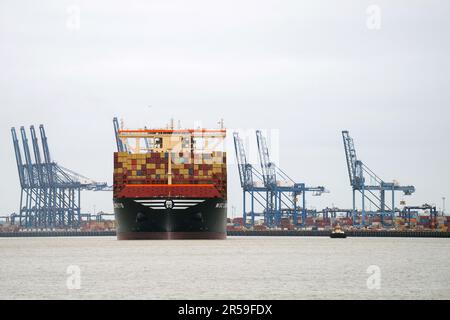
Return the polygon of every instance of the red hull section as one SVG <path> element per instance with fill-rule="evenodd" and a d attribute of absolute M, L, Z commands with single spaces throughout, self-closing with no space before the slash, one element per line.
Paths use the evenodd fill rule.
<path fill-rule="evenodd" d="M 125 233 L 118 233 L 117 237 L 119 241 L 120 240 L 166 240 L 201 239 L 211 239 L 222 240 L 226 239 L 226 233 L 210 232 L 127 232 Z"/>
<path fill-rule="evenodd" d="M 127 185 L 117 193 L 116 198 L 140 198 L 163 197 L 175 197 L 198 198 L 220 198 L 221 194 L 214 185 L 201 185 L 187 184 L 171 185 L 156 184 L 152 185 Z"/>

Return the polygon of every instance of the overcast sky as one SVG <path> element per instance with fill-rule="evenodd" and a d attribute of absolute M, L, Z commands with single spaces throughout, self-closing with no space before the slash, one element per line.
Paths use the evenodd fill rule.
<path fill-rule="evenodd" d="M 309 198 L 308 206 L 319 208 L 327 206 L 351 207 L 351 195 L 341 135 L 341 129 L 348 129 L 355 140 L 359 158 L 386 181 L 398 180 L 404 184 L 416 186 L 416 195 L 406 198 L 408 204 L 434 203 L 440 208 L 443 196 L 450 197 L 450 152 L 449 148 L 450 88 L 450 4 L 446 1 L 366 1 L 358 0 L 336 1 L 250 1 L 246 0 L 138 1 L 44 1 L 0 0 L 0 135 L 1 153 L 0 216 L 18 210 L 20 189 L 10 133 L 10 126 L 45 125 L 53 158 L 62 165 L 97 180 L 112 183 L 114 140 L 111 118 L 116 115 L 124 120 L 127 128 L 164 125 L 173 117 L 187 127 L 199 122 L 208 127 L 216 127 L 218 119 L 223 118 L 227 128 L 247 130 L 259 128 L 272 130 L 278 138 L 272 152 L 282 168 L 297 181 L 313 185 L 324 185 L 332 192 L 319 198 Z M 83 211 L 99 210 L 112 211 L 112 193 L 83 192 Z M 241 197 L 236 166 L 229 166 L 229 207 L 235 205 L 240 212 Z M 229 162 L 235 162 L 232 148 L 228 154 Z"/>

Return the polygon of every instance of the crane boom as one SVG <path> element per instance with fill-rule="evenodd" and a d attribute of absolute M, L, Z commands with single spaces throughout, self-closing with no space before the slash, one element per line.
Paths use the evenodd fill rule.
<path fill-rule="evenodd" d="M 266 139 L 262 134 L 260 130 L 257 130 L 256 133 L 257 139 L 258 151 L 264 182 L 267 187 L 273 187 L 276 183 L 276 169 L 274 164 L 270 161 L 270 157 Z"/>
<path fill-rule="evenodd" d="M 116 143 L 118 152 L 127 152 L 127 148 L 126 147 L 123 143 L 119 136 L 119 132 L 120 128 L 119 123 L 117 117 L 114 117 L 113 119 L 113 123 L 115 134 Z M 147 144 L 147 141 L 146 142 Z"/>
<path fill-rule="evenodd" d="M 21 186 L 23 189 L 25 186 L 25 179 L 23 169 L 23 162 L 20 147 L 15 128 L 11 128 L 11 131 L 14 149 L 16 158 L 16 162 L 18 169 L 19 178 Z"/>
<path fill-rule="evenodd" d="M 235 149 L 240 180 L 242 188 L 246 188 L 250 186 L 253 186 L 253 182 L 252 165 L 247 162 L 247 158 L 242 139 L 240 138 L 238 132 L 233 132 L 234 143 Z"/>

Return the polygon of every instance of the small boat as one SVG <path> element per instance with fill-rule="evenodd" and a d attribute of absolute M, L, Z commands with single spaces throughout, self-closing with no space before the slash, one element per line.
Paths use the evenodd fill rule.
<path fill-rule="evenodd" d="M 339 225 L 337 225 L 332 231 L 330 235 L 330 238 L 346 238 L 347 236 L 345 232 L 343 231 Z"/>

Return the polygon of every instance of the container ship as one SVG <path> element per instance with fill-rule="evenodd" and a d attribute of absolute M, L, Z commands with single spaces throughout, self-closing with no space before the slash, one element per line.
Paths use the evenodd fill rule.
<path fill-rule="evenodd" d="M 173 124 L 167 128 L 128 130 L 119 127 L 115 118 L 115 127 L 118 152 L 114 152 L 114 209 L 117 226 L 117 236 L 118 240 L 149 239 L 226 239 L 227 181 L 225 142 L 226 132 L 222 122 L 220 129 L 174 129 Z"/>

